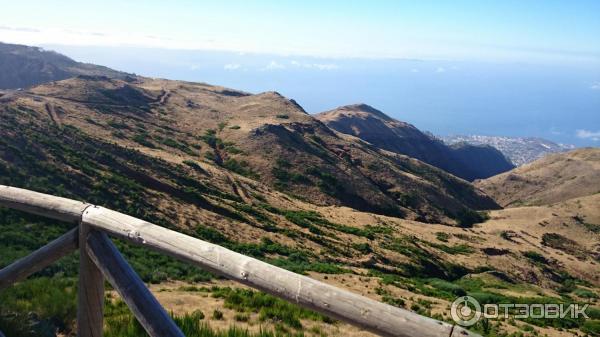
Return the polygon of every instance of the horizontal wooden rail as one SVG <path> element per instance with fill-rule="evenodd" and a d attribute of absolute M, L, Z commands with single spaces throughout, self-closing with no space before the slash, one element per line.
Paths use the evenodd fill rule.
<path fill-rule="evenodd" d="M 88 226 L 134 243 L 166 254 L 254 288 L 261 290 L 299 305 L 349 323 L 382 336 L 397 337 L 421 336 L 426 337 L 438 337 L 479 336 L 459 327 L 419 315 L 413 312 L 395 307 L 343 290 L 327 284 L 268 264 L 221 247 L 144 221 L 115 211 L 70 200 L 0 185 L 0 206 L 6 206 L 66 221 L 81 221 L 81 226 Z"/>
<path fill-rule="evenodd" d="M 17 282 L 27 278 L 29 276 L 47 267 L 61 258 L 77 250 L 78 244 L 78 228 L 74 228 L 65 234 L 29 255 L 18 260 L 6 267 L 0 270 L 0 290 L 8 287 Z"/>
<path fill-rule="evenodd" d="M 18 188 L 0 185 L 0 206 L 3 206 L 62 221 L 73 223 L 78 223 L 81 217 L 83 210 L 90 205 L 82 202 L 31 191 Z"/>
<path fill-rule="evenodd" d="M 94 206 L 86 209 L 82 217 L 82 222 L 118 237 L 166 254 L 247 285 L 332 317 L 349 323 L 383 336 L 406 337 L 419 336 L 428 337 L 468 336 L 469 332 L 459 327 L 419 315 L 413 312 L 388 305 L 335 287 L 327 284 L 280 268 L 221 247 L 141 220 L 112 210 Z"/>
<path fill-rule="evenodd" d="M 185 337 L 181 331 L 157 300 L 148 289 L 140 278 L 126 261 L 108 237 L 103 233 L 97 231 L 93 231 L 88 235 L 86 248 L 88 254 L 92 260 L 98 267 L 106 278 L 117 291 L 149 335 L 153 337 Z"/>

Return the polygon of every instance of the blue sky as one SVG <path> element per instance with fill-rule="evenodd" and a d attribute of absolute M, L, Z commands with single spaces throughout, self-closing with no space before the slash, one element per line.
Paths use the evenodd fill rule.
<path fill-rule="evenodd" d="M 600 1 L 571 0 L 433 1 L 336 1 L 239 1 L 138 1 L 140 0 L 66 1 L 3 1 L 0 13 L 0 41 L 49 47 L 81 61 L 95 63 L 143 75 L 212 83 L 252 92 L 275 90 L 296 100 L 312 113 L 331 109 L 340 105 L 364 102 L 382 110 L 392 116 L 438 134 L 474 134 L 542 137 L 564 143 L 599 146 L 600 140 Z"/>
<path fill-rule="evenodd" d="M 344 57 L 387 57 L 441 59 L 464 59 L 543 62 L 599 62 L 600 48 L 597 38 L 600 34 L 600 1 L 514 1 L 510 0 L 498 1 L 315 1 L 311 0 L 297 1 L 135 1 L 81 1 L 4 1 L 0 15 L 0 40 L 36 44 L 44 43 L 61 44 L 126 45 L 183 49 L 211 49 L 252 52 Z"/>

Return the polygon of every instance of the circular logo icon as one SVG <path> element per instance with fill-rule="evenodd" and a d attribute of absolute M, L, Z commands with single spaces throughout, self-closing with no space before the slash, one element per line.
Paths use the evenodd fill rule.
<path fill-rule="evenodd" d="M 472 326 L 480 319 L 482 314 L 481 310 L 481 306 L 479 302 L 474 298 L 470 296 L 464 296 L 458 298 L 452 303 L 451 308 L 451 315 L 454 321 L 458 324 L 462 326 Z"/>

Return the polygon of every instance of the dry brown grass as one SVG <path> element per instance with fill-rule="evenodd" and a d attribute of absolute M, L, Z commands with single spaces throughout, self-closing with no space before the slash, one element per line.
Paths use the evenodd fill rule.
<path fill-rule="evenodd" d="M 519 167 L 514 170 L 474 183 L 503 206 L 540 205 L 555 203 L 573 198 L 600 193 L 600 148 L 585 148 L 563 153 L 549 155 L 532 163 Z"/>

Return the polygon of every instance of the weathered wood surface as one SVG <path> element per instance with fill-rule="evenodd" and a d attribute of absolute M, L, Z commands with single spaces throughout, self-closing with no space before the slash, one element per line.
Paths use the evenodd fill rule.
<path fill-rule="evenodd" d="M 89 234 L 86 248 L 89 256 L 100 269 L 106 278 L 114 287 L 131 310 L 140 323 L 151 337 L 185 337 L 181 331 L 157 300 L 148 289 L 140 278 L 126 261 L 108 237 L 103 233 L 97 231 L 93 231 Z"/>
<path fill-rule="evenodd" d="M 383 336 L 405 337 L 420 336 L 424 337 L 475 336 L 462 328 L 419 315 L 415 313 L 378 302 L 295 273 L 282 269 L 204 241 L 101 207 L 91 207 L 86 209 L 82 217 L 82 222 L 113 235 L 161 252 L 247 285 L 332 317 L 349 323 Z"/>
<path fill-rule="evenodd" d="M 89 204 L 69 199 L 49 195 L 18 188 L 0 185 L 0 206 L 3 206 L 47 217 L 58 220 L 75 223 L 79 221 L 83 211 Z"/>
<path fill-rule="evenodd" d="M 104 278 L 102 272 L 90 258 L 86 251 L 87 239 L 90 229 L 88 225 L 81 223 L 79 229 L 79 248 L 80 253 L 79 266 L 79 279 L 78 296 L 77 319 L 77 337 L 103 337 L 103 331 L 104 295 Z"/>
<path fill-rule="evenodd" d="M 27 256 L 20 259 L 0 270 L 0 290 L 4 289 L 19 281 L 21 281 L 33 274 L 47 267 L 56 261 L 76 250 L 78 246 L 78 228 L 74 228 L 65 234 Z"/>

